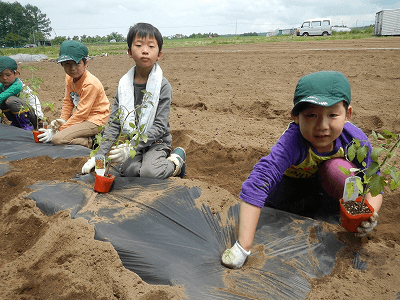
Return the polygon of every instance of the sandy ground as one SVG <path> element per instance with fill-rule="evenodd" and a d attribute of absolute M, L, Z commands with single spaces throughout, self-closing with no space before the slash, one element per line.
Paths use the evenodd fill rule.
<path fill-rule="evenodd" d="M 400 41 L 398 37 L 348 41 L 334 41 L 230 45 L 209 47 L 164 49 L 160 64 L 173 89 L 173 102 L 170 118 L 174 147 L 181 146 L 187 150 L 187 175 L 183 181 L 199 182 L 215 196 L 206 200 L 213 210 L 223 213 L 237 201 L 241 185 L 251 171 L 254 164 L 265 155 L 290 123 L 290 112 L 295 85 L 301 76 L 320 70 L 335 70 L 343 72 L 349 79 L 352 87 L 353 122 L 367 133 L 384 129 L 399 132 Z M 71 219 L 67 210 L 51 216 L 45 216 L 32 201 L 23 199 L 32 183 L 44 180 L 68 180 L 78 173 L 87 158 L 59 159 L 53 160 L 49 156 L 12 162 L 13 169 L 0 178 L 0 299 L 184 299 L 185 286 L 154 286 L 146 284 L 138 275 L 124 268 L 111 244 L 94 240 L 94 227 L 82 219 Z M 345 232 L 338 226 L 328 226 L 346 246 L 337 254 L 337 263 L 331 275 L 318 279 L 311 279 L 312 289 L 307 299 L 395 299 L 400 290 L 400 267 L 399 192 L 386 191 L 377 229 L 367 238 L 358 239 Z M 59 118 L 64 90 L 64 72 L 61 66 L 51 61 L 31 64 L 41 69 L 34 73 L 43 80 L 39 94 L 41 101 L 55 103 L 55 113 L 45 108 L 45 115 L 51 120 Z M 126 54 L 98 57 L 90 61 L 89 70 L 101 80 L 111 102 L 115 93 L 118 81 L 133 63 Z M 360 252 L 360 258 L 368 263 L 365 272 L 353 268 L 353 252 Z M 30 77 L 29 69 L 21 69 L 21 79 Z"/>

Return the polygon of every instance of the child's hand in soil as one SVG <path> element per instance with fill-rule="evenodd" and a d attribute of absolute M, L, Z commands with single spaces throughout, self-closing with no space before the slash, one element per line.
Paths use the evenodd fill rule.
<path fill-rule="evenodd" d="M 377 223 L 377 221 L 379 217 L 378 213 L 374 212 L 373 214 L 368 221 L 363 221 L 357 229 L 358 233 L 354 234 L 358 237 L 362 237 L 366 236 L 376 227 Z"/>
<path fill-rule="evenodd" d="M 242 267 L 247 258 L 251 253 L 251 251 L 247 251 L 243 249 L 240 245 L 238 241 L 234 244 L 234 246 L 229 249 L 225 250 L 222 256 L 222 264 L 229 268 L 237 269 Z"/>
<path fill-rule="evenodd" d="M 94 156 L 92 157 L 83 165 L 81 173 L 82 172 L 84 174 L 90 173 L 91 169 L 93 169 L 95 166 L 95 158 Z"/>

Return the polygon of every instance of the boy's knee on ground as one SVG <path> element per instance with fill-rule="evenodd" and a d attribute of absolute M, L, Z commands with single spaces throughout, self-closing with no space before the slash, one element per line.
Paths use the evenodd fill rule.
<path fill-rule="evenodd" d="M 121 171 L 121 175 L 124 177 L 139 177 L 141 162 L 133 162 L 133 164 L 129 158 L 128 159 L 122 166 Z"/>
<path fill-rule="evenodd" d="M 160 165 L 156 166 L 157 165 L 152 164 L 149 166 L 147 166 L 143 164 L 140 170 L 140 177 L 152 178 L 157 179 L 164 179 L 170 177 L 175 167 L 172 162 L 165 160 L 165 164 Z M 171 171 L 168 171 L 169 164 L 174 167 L 171 167 Z"/>
<path fill-rule="evenodd" d="M 23 106 L 22 101 L 21 99 L 15 96 L 9 96 L 4 102 L 5 106 L 9 108 L 9 110 L 13 113 L 18 113 L 21 107 Z"/>
<path fill-rule="evenodd" d="M 320 169 L 320 175 L 321 183 L 322 187 L 328 195 L 334 198 L 339 199 L 343 196 L 344 185 L 346 178 L 350 176 L 343 174 L 339 168 L 339 165 L 347 169 L 353 168 L 356 166 L 350 162 L 343 158 L 333 158 L 323 163 Z"/>
<path fill-rule="evenodd" d="M 63 138 L 59 135 L 55 134 L 52 139 L 52 143 L 55 145 L 59 145 L 63 144 L 62 139 Z"/>

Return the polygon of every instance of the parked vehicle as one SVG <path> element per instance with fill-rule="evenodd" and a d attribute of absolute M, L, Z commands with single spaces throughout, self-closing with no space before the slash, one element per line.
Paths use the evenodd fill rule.
<path fill-rule="evenodd" d="M 36 48 L 37 47 L 36 44 L 27 44 L 23 47 L 26 48 Z"/>
<path fill-rule="evenodd" d="M 332 31 L 339 32 L 349 32 L 352 30 L 346 26 L 335 25 L 332 27 Z"/>
<path fill-rule="evenodd" d="M 319 35 L 326 36 L 333 34 L 332 33 L 331 19 L 327 18 L 317 18 L 319 19 L 315 19 L 305 20 L 300 28 L 298 28 L 296 32 L 297 36 L 315 36 Z"/>
<path fill-rule="evenodd" d="M 374 35 L 379 36 L 391 36 L 400 35 L 400 9 L 386 9 L 388 10 L 383 10 L 376 13 L 375 20 L 375 24 Z"/>

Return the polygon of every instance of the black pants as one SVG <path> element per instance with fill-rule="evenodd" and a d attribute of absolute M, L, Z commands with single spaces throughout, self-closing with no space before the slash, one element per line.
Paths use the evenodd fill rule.
<path fill-rule="evenodd" d="M 326 194 L 322 187 L 318 176 L 308 179 L 300 179 L 283 176 L 283 177 L 280 183 L 267 200 L 265 206 L 312 218 L 318 218 L 317 215 L 337 215 L 339 212 L 339 200 L 333 198 Z"/>

